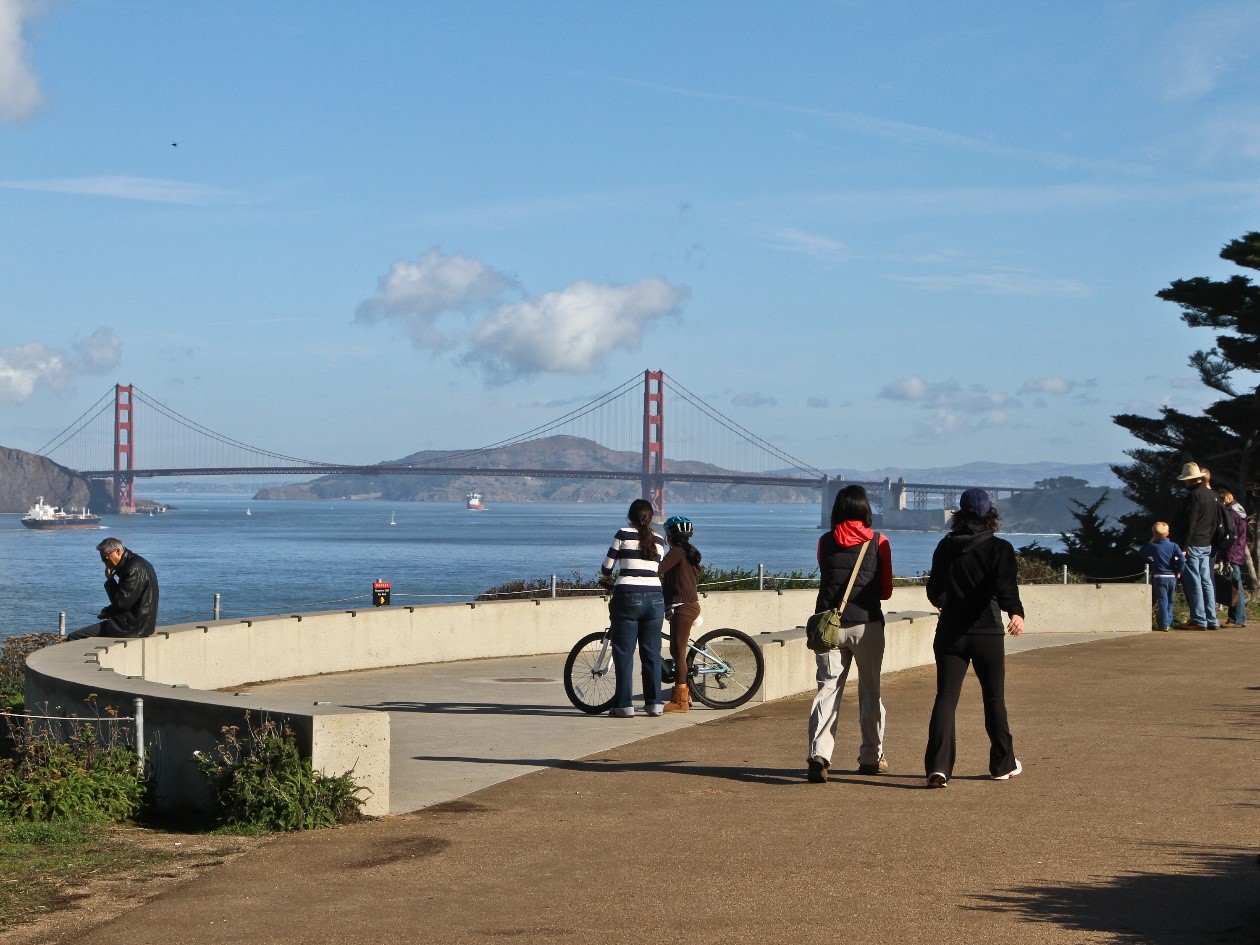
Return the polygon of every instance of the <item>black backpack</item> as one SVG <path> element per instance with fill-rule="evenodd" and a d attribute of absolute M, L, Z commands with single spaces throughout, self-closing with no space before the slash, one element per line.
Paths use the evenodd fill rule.
<path fill-rule="evenodd" d="M 1225 558 L 1236 540 L 1235 520 L 1233 514 L 1222 504 L 1218 504 L 1216 525 L 1213 533 L 1211 545 L 1215 557 Z"/>

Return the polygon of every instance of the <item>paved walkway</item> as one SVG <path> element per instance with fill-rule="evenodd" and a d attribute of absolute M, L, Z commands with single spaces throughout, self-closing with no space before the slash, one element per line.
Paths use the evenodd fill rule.
<path fill-rule="evenodd" d="M 729 714 L 698 705 L 689 714 L 627 720 L 577 713 L 563 692 L 562 676 L 565 654 L 410 666 L 281 681 L 252 687 L 252 692 L 389 712 L 391 719 L 391 813 L 406 813 L 463 796 L 496 783 L 654 735 L 705 722 Z M 1096 641 L 1116 634 L 1027 634 L 1008 641 L 1008 652 L 1016 653 L 1043 647 Z"/>
<path fill-rule="evenodd" d="M 685 937 L 735 943 L 798 942 L 823 938 L 868 943 L 1251 943 L 1260 939 L 1260 629 L 1194 634 L 1147 634 L 1018 654 L 1008 664 L 1008 701 L 1024 776 L 1002 784 L 985 778 L 987 751 L 976 685 L 969 681 L 959 715 L 960 754 L 956 776 L 946 791 L 922 790 L 921 759 L 934 685 L 930 666 L 887 677 L 889 775 L 855 775 L 856 721 L 847 701 L 832 783 L 810 786 L 801 775 L 807 696 L 778 701 L 670 732 L 656 720 L 577 719 L 590 732 L 618 731 L 654 736 L 568 761 L 547 734 L 560 720 L 561 694 L 540 695 L 542 710 L 504 711 L 522 684 L 485 680 L 554 675 L 545 663 L 520 661 L 504 674 L 457 668 L 429 693 L 404 692 L 391 696 L 441 710 L 411 713 L 433 726 L 450 723 L 448 747 L 416 746 L 416 763 L 478 770 L 547 768 L 426 809 L 349 828 L 283 837 L 85 934 L 89 943 L 478 943 L 495 941 L 657 943 Z M 471 696 L 470 679 L 513 688 L 494 698 Z"/>

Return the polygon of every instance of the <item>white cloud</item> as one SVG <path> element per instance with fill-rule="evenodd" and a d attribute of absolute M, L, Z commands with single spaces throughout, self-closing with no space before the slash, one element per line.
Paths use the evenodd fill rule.
<path fill-rule="evenodd" d="M 14 190 L 104 197 L 183 205 L 197 205 L 243 199 L 238 191 L 206 185 L 164 179 L 120 176 L 96 176 L 77 178 L 19 180 L 0 180 L 0 188 Z"/>
<path fill-rule="evenodd" d="M 918 403 L 926 409 L 952 414 L 956 411 L 971 414 L 994 414 L 1003 408 L 1016 405 L 1016 401 L 1008 394 L 989 390 L 981 385 L 976 384 L 965 386 L 955 380 L 930 383 L 916 375 L 890 383 L 881 389 L 878 396 L 884 399 L 906 401 Z"/>
<path fill-rule="evenodd" d="M 999 272 L 978 272 L 959 274 L 943 274 L 916 276 L 895 276 L 894 280 L 930 291 L 978 291 L 992 295 L 1071 297 L 1087 296 L 1092 292 L 1088 285 L 1072 280 L 1038 278 L 1022 271 L 1003 271 Z"/>
<path fill-rule="evenodd" d="M 1070 392 L 1075 386 L 1074 382 L 1060 377 L 1050 377 L 1038 379 L 1030 379 L 1022 385 L 1021 392 L 1026 393 L 1036 392 L 1054 394 L 1065 394 Z"/>
<path fill-rule="evenodd" d="M 732 403 L 737 406 L 747 408 L 756 408 L 764 406 L 773 406 L 777 405 L 777 400 L 771 396 L 765 395 L 759 392 L 746 392 L 735 395 L 732 399 Z"/>
<path fill-rule="evenodd" d="M 396 319 L 406 323 L 411 340 L 417 347 L 444 348 L 452 341 L 436 327 L 441 316 L 450 313 L 468 313 L 498 303 L 506 293 L 519 288 L 515 280 L 474 258 L 458 253 L 447 255 L 438 247 L 433 247 L 414 261 L 396 260 L 386 275 L 380 277 L 376 294 L 360 304 L 356 312 L 356 321 L 372 324 L 389 319 Z"/>
<path fill-rule="evenodd" d="M 481 366 L 490 380 L 498 382 L 542 372 L 585 373 L 596 370 L 613 351 L 638 349 L 646 326 L 659 318 L 675 313 L 688 293 L 662 278 L 647 278 L 628 286 L 599 285 L 583 280 L 564 289 L 520 302 L 504 305 L 484 319 L 476 328 L 466 359 Z"/>
<path fill-rule="evenodd" d="M 0 120 L 14 122 L 26 120 L 44 103 L 36 77 L 29 66 L 26 46 L 23 35 L 24 22 L 35 14 L 34 5 L 24 0 L 0 0 Z"/>
<path fill-rule="evenodd" d="M 928 399 L 931 395 L 931 389 L 926 381 L 916 375 L 890 383 L 880 390 L 879 396 L 886 399 L 920 401 Z"/>
<path fill-rule="evenodd" d="M 425 349 L 463 349 L 458 361 L 479 367 L 489 381 L 496 383 L 543 372 L 588 373 L 599 368 L 613 351 L 638 349 L 646 326 L 676 312 L 688 292 L 661 278 L 646 278 L 632 285 L 600 285 L 582 279 L 561 290 L 511 301 L 509 296 L 525 296 L 521 283 L 477 259 L 457 253 L 448 255 L 435 246 L 414 262 L 398 261 L 379 280 L 376 294 L 357 306 L 356 321 L 372 324 L 392 319 L 405 325 L 415 347 Z M 456 324 L 449 316 L 461 316 Z"/>
<path fill-rule="evenodd" d="M 774 245 L 787 251 L 825 259 L 838 260 L 851 256 L 848 246 L 842 242 L 794 228 L 781 228 L 773 234 L 772 241 Z"/>
<path fill-rule="evenodd" d="M 118 365 L 122 344 L 110 328 L 100 327 L 86 339 L 74 343 L 71 350 L 34 343 L 0 349 L 0 404 L 21 404 L 28 400 L 38 388 L 61 389 L 79 375 L 101 374 L 112 370 Z"/>
<path fill-rule="evenodd" d="M 1171 100 L 1197 100 L 1207 95 L 1218 87 L 1234 67 L 1256 53 L 1254 36 L 1260 29 L 1260 7 L 1250 0 L 1243 1 L 1209 4 L 1177 22 L 1170 32 L 1168 54 L 1159 71 L 1163 79 L 1165 96 Z"/>

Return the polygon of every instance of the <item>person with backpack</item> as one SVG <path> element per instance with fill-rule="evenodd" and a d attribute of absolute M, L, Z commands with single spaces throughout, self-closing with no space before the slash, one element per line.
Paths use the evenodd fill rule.
<path fill-rule="evenodd" d="M 1186 462 L 1177 478 L 1187 490 L 1169 537 L 1184 550 L 1186 566 L 1182 574 L 1182 585 L 1190 612 L 1189 620 L 1177 627 L 1181 630 L 1203 631 L 1219 629 L 1212 571 L 1213 543 L 1224 513 L 1216 495 L 1207 485 L 1202 471 L 1196 462 Z"/>
<path fill-rule="evenodd" d="M 808 726 L 807 781 L 825 783 L 835 744 L 841 698 L 852 663 L 857 661 L 859 693 L 859 722 L 862 738 L 858 759 L 858 773 L 872 776 L 886 772 L 889 766 L 883 752 L 885 711 L 880 694 L 880 677 L 885 646 L 885 623 L 880 601 L 891 598 L 893 587 L 891 551 L 886 537 L 872 530 L 872 514 L 869 499 L 861 485 L 849 485 L 837 493 L 831 515 L 832 529 L 821 536 L 817 548 L 820 582 L 815 614 L 838 607 L 848 592 L 841 618 L 842 637 L 839 647 L 815 654 L 818 691 L 812 703 Z"/>
<path fill-rule="evenodd" d="M 970 488 L 962 493 L 949 533 L 935 548 L 926 591 L 930 603 L 940 611 L 933 646 L 937 670 L 937 685 L 924 760 L 928 788 L 946 788 L 956 760 L 955 716 L 962 685 L 969 665 L 973 665 L 981 687 L 986 731 L 990 740 L 989 773 L 994 780 L 1008 780 L 1022 774 L 1023 766 L 1015 755 L 1005 702 L 1004 631 L 1018 637 L 1024 630 L 1024 613 L 1017 586 L 1017 563 L 1013 545 L 995 536 L 1001 519 L 984 489 Z M 1003 627 L 1002 610 L 1010 619 Z"/>
<path fill-rule="evenodd" d="M 1230 521 L 1232 540 L 1220 556 L 1230 582 L 1230 596 L 1227 600 L 1227 622 L 1221 625 L 1227 628 L 1241 628 L 1246 626 L 1246 609 L 1247 601 L 1243 576 L 1243 568 L 1246 562 L 1247 548 L 1247 518 L 1245 510 L 1236 500 L 1231 490 L 1222 488 L 1219 493 L 1223 508 Z"/>
<path fill-rule="evenodd" d="M 671 699 L 663 708 L 666 713 L 689 711 L 691 699 L 687 676 L 687 653 L 691 630 L 700 616 L 697 582 L 702 557 L 700 551 L 691 544 L 694 528 L 693 523 L 684 516 L 672 516 L 665 521 L 666 538 L 670 547 L 659 567 L 666 611 L 670 625 L 670 648 L 676 674 Z"/>

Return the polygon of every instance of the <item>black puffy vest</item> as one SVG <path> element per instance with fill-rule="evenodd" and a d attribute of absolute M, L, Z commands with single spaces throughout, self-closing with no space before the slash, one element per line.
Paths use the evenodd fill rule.
<path fill-rule="evenodd" d="M 838 606 L 842 598 L 862 546 L 839 547 L 832 532 L 828 532 L 821 537 L 819 547 L 820 585 L 814 612 L 820 612 Z M 880 536 L 877 531 L 869 543 L 847 605 L 841 617 L 844 621 L 862 623 L 883 620 L 878 575 L 879 562 L 878 547 Z"/>

